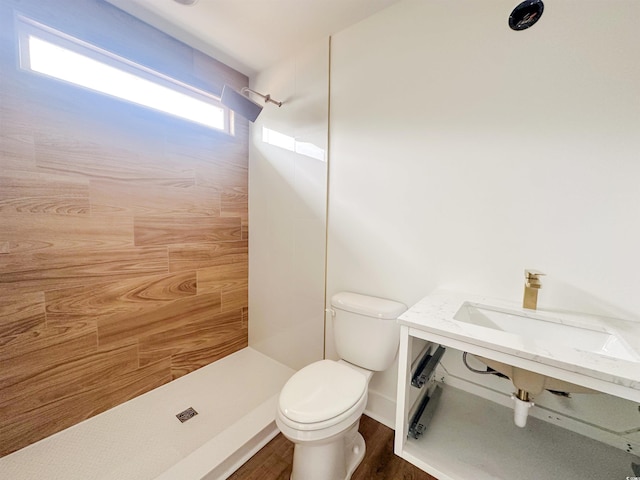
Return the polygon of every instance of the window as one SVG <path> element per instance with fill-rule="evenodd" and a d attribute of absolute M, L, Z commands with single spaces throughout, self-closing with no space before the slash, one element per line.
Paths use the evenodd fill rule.
<path fill-rule="evenodd" d="M 17 16 L 17 22 L 20 50 L 20 65 L 23 69 L 63 81 L 97 92 L 124 100 L 218 130 L 232 133 L 229 111 L 221 104 L 218 97 L 135 63 L 22 16 Z"/>

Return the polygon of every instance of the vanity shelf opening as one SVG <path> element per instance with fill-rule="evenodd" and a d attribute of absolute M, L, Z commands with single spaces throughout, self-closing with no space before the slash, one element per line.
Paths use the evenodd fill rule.
<path fill-rule="evenodd" d="M 420 468 L 441 480 L 458 480 L 470 478 L 477 480 L 509 480 L 516 478 L 523 480 L 596 480 L 633 477 L 631 464 L 640 462 L 640 457 L 536 418 L 531 418 L 525 429 L 513 425 L 511 409 L 445 384 L 439 384 L 441 397 L 430 417 L 429 428 L 424 430 L 417 440 L 409 436 L 405 443 L 401 456 Z"/>

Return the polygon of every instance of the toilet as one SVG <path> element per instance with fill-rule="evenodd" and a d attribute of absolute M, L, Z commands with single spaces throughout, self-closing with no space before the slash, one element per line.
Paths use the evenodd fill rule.
<path fill-rule="evenodd" d="M 341 361 L 321 360 L 306 366 L 291 377 L 280 392 L 276 423 L 283 435 L 295 444 L 291 480 L 349 480 L 364 456 L 366 443 L 358 431 L 360 417 L 366 408 L 368 384 L 374 371 L 383 371 L 390 367 L 396 356 L 399 343 L 399 326 L 395 319 L 407 309 L 405 305 L 395 301 L 348 292 L 341 292 L 332 297 L 331 302 L 334 321 L 334 337 L 336 349 Z"/>

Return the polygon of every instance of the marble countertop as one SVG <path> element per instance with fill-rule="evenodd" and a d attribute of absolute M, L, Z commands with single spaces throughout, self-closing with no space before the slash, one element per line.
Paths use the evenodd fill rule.
<path fill-rule="evenodd" d="M 517 303 L 476 295 L 444 290 L 437 290 L 421 300 L 399 317 L 399 324 L 517 357 L 526 359 L 619 386 L 635 390 L 625 397 L 635 399 L 640 398 L 640 355 L 638 362 L 611 357 L 572 348 L 570 344 L 571 338 L 562 339 L 562 346 L 545 344 L 520 335 L 455 320 L 454 316 L 465 302 L 489 306 L 514 312 L 519 315 L 530 316 L 558 323 L 585 327 L 592 330 L 605 331 L 619 335 L 635 353 L 640 352 L 640 322 L 629 321 L 566 311 L 541 309 L 534 311 L 524 309 Z"/>

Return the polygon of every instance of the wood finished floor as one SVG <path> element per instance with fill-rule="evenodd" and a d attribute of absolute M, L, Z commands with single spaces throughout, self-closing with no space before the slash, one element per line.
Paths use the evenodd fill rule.
<path fill-rule="evenodd" d="M 438 480 L 393 454 L 393 430 L 370 418 L 363 415 L 359 430 L 366 442 L 366 451 L 364 459 L 352 476 L 352 480 Z M 282 435 L 278 435 L 229 478 L 229 480 L 289 480 L 292 466 L 293 444 Z"/>

